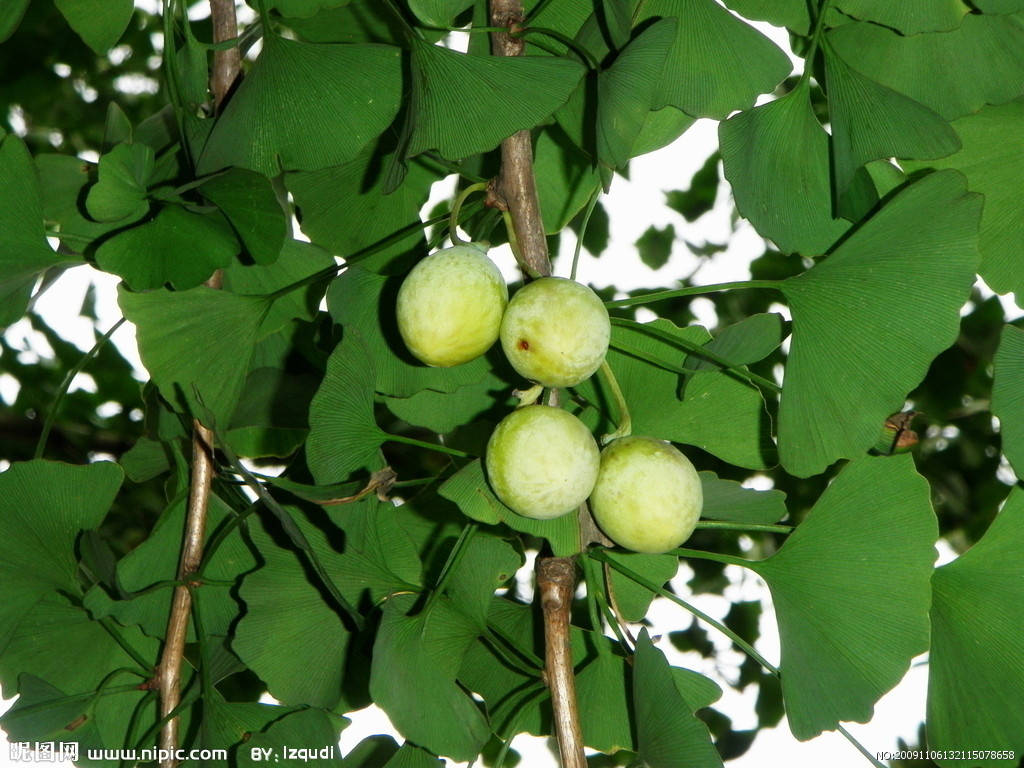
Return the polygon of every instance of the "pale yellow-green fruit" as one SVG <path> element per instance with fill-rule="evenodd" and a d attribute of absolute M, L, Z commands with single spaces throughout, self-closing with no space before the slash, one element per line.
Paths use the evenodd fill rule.
<path fill-rule="evenodd" d="M 512 296 L 502 321 L 500 337 L 505 355 L 516 371 L 526 378 L 549 387 L 573 386 L 590 377 L 605 359 L 610 338 L 610 322 L 608 313 L 598 296 L 587 286 L 566 278 L 546 277 L 530 282 Z"/>
<path fill-rule="evenodd" d="M 515 410 L 499 423 L 488 442 L 485 455 L 485 464 L 489 482 L 497 497 L 507 506 L 521 515 L 535 519 L 550 519 L 572 511 L 585 501 L 594 487 L 600 462 L 600 453 L 593 435 L 579 419 L 561 408 L 532 404 Z"/>
<path fill-rule="evenodd" d="M 507 287 L 499 269 L 487 256 L 483 249 L 474 245 L 452 247 L 438 251 L 417 263 L 402 283 L 397 298 L 397 318 L 399 331 L 409 351 L 419 360 L 431 366 L 448 367 L 471 361 L 486 352 L 498 338 L 502 317 L 508 302 Z"/>
<path fill-rule="evenodd" d="M 643 436 L 629 436 L 614 440 L 602 450 L 599 476 L 589 500 L 593 517 L 606 535 L 618 545 L 637 552 L 655 554 L 667 552 L 679 546 L 690 537 L 700 516 L 703 503 L 702 483 L 692 463 L 677 449 L 665 441 Z"/>

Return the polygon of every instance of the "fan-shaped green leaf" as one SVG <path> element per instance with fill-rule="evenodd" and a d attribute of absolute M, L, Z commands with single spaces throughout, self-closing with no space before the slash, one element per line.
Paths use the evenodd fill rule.
<path fill-rule="evenodd" d="M 409 9 L 427 26 L 441 28 L 447 28 L 452 24 L 456 16 L 473 4 L 473 0 L 409 0 Z"/>
<path fill-rule="evenodd" d="M 228 221 L 220 213 L 206 214 L 192 213 L 179 205 L 168 205 L 160 210 L 154 219 L 123 231 L 104 241 L 96 251 L 96 263 L 102 270 L 121 276 L 133 290 L 142 291 L 160 288 L 169 283 L 180 290 L 193 288 L 209 278 L 216 269 L 227 266 L 241 249 Z"/>
<path fill-rule="evenodd" d="M 230 166 L 240 166 L 273 178 L 283 169 L 294 170 L 314 170 L 350 161 L 391 123 L 397 113 L 401 95 L 400 49 L 379 45 L 315 45 L 291 41 L 271 34 L 264 37 L 264 49 L 216 123 L 199 160 L 197 171 L 202 175 Z"/>
<path fill-rule="evenodd" d="M 967 5 L 959 0 L 903 0 L 895 4 L 887 0 L 838 0 L 835 4 L 841 11 L 855 18 L 890 27 L 905 35 L 914 35 L 924 32 L 947 31 L 956 29 L 970 9 Z"/>
<path fill-rule="evenodd" d="M 805 0 L 726 0 L 725 5 L 748 19 L 766 21 L 776 26 L 785 27 L 799 34 L 806 36 L 811 32 L 811 10 Z"/>
<path fill-rule="evenodd" d="M 809 86 L 801 84 L 785 97 L 737 115 L 721 123 L 719 129 L 720 145 L 726 179 L 730 182 L 739 213 L 749 220 L 761 235 L 773 241 L 781 252 L 813 255 L 825 253 L 849 227 L 849 222 L 833 218 L 829 161 L 829 139 L 814 115 L 809 99 Z M 792 147 L 800 147 L 802 151 L 794 152 Z"/>
<path fill-rule="evenodd" d="M 272 184 L 266 176 L 241 168 L 232 168 L 205 181 L 200 188 L 203 195 L 219 207 L 230 222 L 247 253 L 257 264 L 269 264 L 277 259 L 283 245 L 287 228 L 284 213 Z"/>
<path fill-rule="evenodd" d="M 927 722 L 928 748 L 938 750 L 1008 750 L 1020 755 L 1024 750 L 1024 704 L 1019 694 L 1024 688 L 1024 650 L 1018 640 L 1024 632 L 1024 614 L 1018 609 L 1024 602 L 1024 563 L 1020 556 L 1020 543 L 1024 538 L 1024 494 L 1015 487 L 982 539 L 957 559 L 937 569 L 933 575 L 932 626 Z M 1006 764 L 1005 758 L 992 757 L 972 759 L 971 764 L 993 767 Z M 942 766 L 963 765 L 953 758 L 935 761 Z"/>
<path fill-rule="evenodd" d="M 674 225 L 670 223 L 662 230 L 651 225 L 640 237 L 635 244 L 642 262 L 653 270 L 659 269 L 667 263 L 672 251 L 673 246 L 676 240 L 676 235 Z"/>
<path fill-rule="evenodd" d="M 949 124 L 929 108 L 862 75 L 848 65 L 826 44 L 824 48 L 832 129 L 832 153 L 836 199 L 841 198 L 852 181 L 854 173 L 869 161 L 892 157 L 918 159 L 933 159 L 951 154 L 960 148 L 960 141 Z"/>
<path fill-rule="evenodd" d="M 977 255 L 976 246 L 981 197 L 966 190 L 965 180 L 959 173 L 934 173 L 900 192 L 827 258 L 804 273 L 780 284 L 793 313 L 793 339 L 785 376 L 779 419 L 779 452 L 786 470 L 801 477 L 819 473 L 837 459 L 858 456 L 873 445 L 886 417 L 902 408 L 907 393 L 922 379 L 934 357 L 954 341 L 959 331 L 959 312 L 973 284 Z M 928 285 L 928 291 L 907 292 L 907 285 Z"/>
<path fill-rule="evenodd" d="M 424 389 L 430 389 L 441 392 L 452 392 L 461 386 L 478 382 L 486 375 L 489 365 L 484 357 L 449 368 L 428 367 L 413 358 L 404 345 L 398 332 L 395 311 L 395 302 L 401 279 L 379 275 L 357 267 L 349 267 L 331 283 L 328 293 L 328 306 L 331 314 L 338 323 L 357 330 L 371 357 L 376 378 L 375 389 L 378 393 L 400 397 L 408 397 Z"/>
<path fill-rule="evenodd" d="M 16 136 L 7 135 L 0 144 L 0 227 L 4 240 L 0 255 L 0 327 L 18 319 L 24 313 L 36 274 L 50 267 L 74 260 L 67 256 L 56 253 L 47 243 L 44 232 L 42 202 L 39 184 L 29 153 L 23 141 Z"/>
<path fill-rule="evenodd" d="M 347 329 L 343 340 L 331 353 L 323 381 L 311 404 L 309 413 L 310 431 L 306 446 L 308 464 L 317 483 L 322 485 L 347 480 L 354 473 L 363 474 L 381 469 L 384 465 L 379 446 L 386 436 L 377 425 L 374 416 L 373 390 L 374 372 L 366 347 L 356 332 Z"/>
<path fill-rule="evenodd" d="M 454 502 L 467 517 L 486 524 L 504 523 L 514 530 L 548 540 L 555 556 L 572 556 L 580 551 L 580 535 L 576 517 L 571 514 L 548 520 L 537 520 L 521 516 L 505 506 L 492 492 L 486 480 L 482 462 L 474 460 L 461 469 L 453 476 L 444 482 L 439 491 L 440 495 Z"/>
<path fill-rule="evenodd" d="M 788 57 L 770 40 L 711 0 L 648 0 L 642 7 L 638 22 L 659 16 L 679 18 L 678 34 L 661 77 L 653 109 L 670 105 L 696 117 L 726 118 L 733 110 L 750 108 L 759 94 L 771 91 L 792 70 Z"/>
<path fill-rule="evenodd" d="M 134 3 L 130 0 L 106 0 L 100 3 L 93 0 L 55 0 L 55 4 L 68 23 L 89 47 L 97 54 L 102 56 L 117 43 L 127 26 L 134 11 Z"/>
<path fill-rule="evenodd" d="M 623 168 L 631 157 L 631 152 L 651 110 L 665 106 L 655 98 L 659 79 L 676 38 L 677 21 L 673 18 L 659 20 L 649 25 L 620 52 L 611 66 L 599 74 L 597 82 L 597 154 L 600 161 L 614 168 Z"/>
<path fill-rule="evenodd" d="M 337 758 L 339 733 L 350 721 L 333 713 L 318 709 L 310 708 L 287 714 L 271 723 L 263 732 L 253 734 L 246 740 L 245 747 L 237 750 L 237 765 L 249 768 L 271 761 L 282 768 L 299 768 L 304 765 L 313 768 L 335 768 L 340 764 Z"/>
<path fill-rule="evenodd" d="M 1024 209 L 1020 204 L 1020 181 L 1024 172 L 1024 155 L 1017 150 L 1024 113 L 1024 98 L 1001 105 L 983 108 L 979 113 L 962 118 L 953 124 L 963 143 L 963 149 L 951 157 L 928 163 L 905 163 L 908 172 L 926 167 L 957 169 L 967 176 L 969 189 L 985 196 L 978 247 L 982 257 L 979 272 L 989 286 L 998 293 L 1015 292 L 1018 305 L 1024 304 L 1024 271 L 1020 267 L 1024 254 Z"/>
<path fill-rule="evenodd" d="M 583 67 L 574 60 L 549 57 L 498 57 L 463 54 L 415 39 L 413 43 L 413 104 L 410 118 L 414 121 L 405 154 L 411 157 L 433 148 L 448 159 L 459 159 L 492 149 L 503 139 L 520 130 L 529 129 L 543 122 L 568 99 L 583 75 Z"/>
<path fill-rule="evenodd" d="M 633 695 L 638 751 L 643 764 L 652 768 L 720 768 L 723 764 L 720 756 L 713 746 L 707 726 L 692 714 L 700 705 L 690 700 L 677 686 L 673 671 L 662 651 L 653 645 L 645 627 L 637 639 L 633 673 Z"/>
<path fill-rule="evenodd" d="M 350 162 L 319 171 L 290 173 L 286 177 L 286 185 L 292 193 L 299 208 L 303 231 L 313 240 L 349 262 L 376 272 L 404 271 L 413 257 L 425 252 L 425 241 L 420 213 L 428 198 L 432 184 L 444 175 L 434 164 L 417 160 L 410 162 L 403 183 L 396 189 L 385 195 L 382 168 L 390 164 L 393 153 L 384 151 L 376 142 Z M 360 255 L 363 250 L 397 235 L 396 242 L 366 257 Z"/>
<path fill-rule="evenodd" d="M 153 149 L 143 144 L 120 144 L 100 158 L 98 169 L 99 180 L 89 191 L 86 201 L 86 207 L 91 217 L 101 222 L 121 221 L 125 219 L 136 220 L 148 212 L 147 187 L 154 168 Z"/>
<path fill-rule="evenodd" d="M 1003 453 L 1015 470 L 1018 477 L 1024 476 L 1024 389 L 1020 386 L 1024 378 L 1024 330 L 1007 324 L 1003 329 L 994 362 L 994 374 L 992 388 L 992 414 L 999 418 Z"/>
<path fill-rule="evenodd" d="M 387 714 L 402 735 L 440 755 L 463 761 L 474 760 L 489 737 L 490 730 L 481 711 L 454 679 L 461 659 L 446 654 L 440 659 L 435 643 L 430 642 L 429 634 L 436 633 L 468 645 L 476 633 L 458 614 L 445 610 L 439 603 L 429 612 L 414 616 L 406 615 L 416 603 L 416 595 L 396 595 L 386 602 L 374 647 L 370 681 L 370 690 L 374 700 Z"/>
<path fill-rule="evenodd" d="M 584 208 L 594 193 L 602 185 L 601 172 L 595 167 L 586 153 L 575 145 L 558 125 L 545 126 L 538 134 L 534 143 L 534 170 L 539 201 L 546 234 L 555 234 L 562 231 L 577 214 Z"/>
<path fill-rule="evenodd" d="M 273 264 L 259 265 L 244 265 L 236 263 L 223 271 L 224 289 L 238 294 L 257 296 L 268 295 L 336 265 L 335 260 L 328 251 L 314 244 L 288 238 L 284 242 L 278 258 Z M 260 331 L 261 337 L 279 330 L 294 319 L 311 320 L 315 317 L 329 277 L 275 298 Z"/>
<path fill-rule="evenodd" d="M 264 297 L 242 296 L 203 287 L 181 292 L 157 291 L 143 294 L 130 292 L 121 287 L 119 291 L 119 303 L 126 318 L 135 325 L 141 358 L 163 398 L 180 410 L 187 412 L 211 426 L 222 427 L 228 425 L 243 386 L 261 326 L 272 304 Z M 215 420 L 215 425 L 209 422 L 209 415 Z"/>
<path fill-rule="evenodd" d="M 828 32 L 828 40 L 839 56 L 864 75 L 931 108 L 948 120 L 976 112 L 985 104 L 1001 104 L 1021 94 L 1024 77 L 1024 19 L 1020 16 L 971 14 L 964 17 L 962 26 L 948 33 L 905 36 L 871 23 L 846 24 Z"/>
<path fill-rule="evenodd" d="M 780 630 L 782 687 L 791 730 L 798 739 L 807 740 L 843 721 L 867 722 L 872 716 L 874 702 L 903 678 L 913 657 L 928 648 L 930 581 L 935 557 L 934 543 L 938 533 L 927 482 L 917 474 L 911 456 L 861 457 L 843 469 L 775 556 L 750 565 L 769 584 Z"/>
<path fill-rule="evenodd" d="M 639 622 L 645 617 L 656 593 L 614 569 L 606 571 L 619 616 L 626 621 Z M 670 554 L 647 554 L 627 552 L 617 552 L 609 550 L 602 553 L 609 560 L 616 562 L 661 587 L 677 574 L 679 567 L 679 558 Z"/>

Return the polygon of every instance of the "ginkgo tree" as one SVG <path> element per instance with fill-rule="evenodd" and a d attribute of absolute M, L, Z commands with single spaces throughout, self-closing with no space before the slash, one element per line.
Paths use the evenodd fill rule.
<path fill-rule="evenodd" d="M 782 719 L 801 741 L 872 717 L 874 704 L 927 652 L 928 710 L 919 744 L 938 765 L 1015 766 L 1024 752 L 1024 494 L 1024 336 L 994 293 L 1023 296 L 1024 0 L 366 0 L 254 0 L 240 17 L 232 0 L 163 0 L 155 14 L 124 0 L 13 0 L 0 6 L 3 124 L 0 146 L 0 323 L 25 323 L 48 341 L 54 356 L 35 360 L 3 338 L 0 370 L 20 385 L 4 416 L 0 481 L 0 687 L 18 701 L 0 722 L 13 742 L 77 744 L 80 764 L 118 764 L 112 749 L 227 750 L 227 763 L 295 762 L 283 748 L 335 745 L 350 713 L 376 703 L 402 737 L 372 735 L 350 751 L 315 757 L 347 768 L 514 764 L 516 735 L 556 736 L 561 765 L 721 766 Z M 408 352 L 397 325 L 396 296 L 412 266 L 449 241 L 511 247 L 523 283 L 557 272 L 591 283 L 576 262 L 581 244 L 615 268 L 602 196 L 636 157 L 680 141 L 700 118 L 718 121 L 719 151 L 665 200 L 686 222 L 700 218 L 727 189 L 740 216 L 764 239 L 765 250 L 735 282 L 703 286 L 666 268 L 677 230 L 650 228 L 636 246 L 661 283 L 639 291 L 596 288 L 612 321 L 602 369 L 572 386 L 532 387 L 497 347 L 460 365 L 429 367 Z M 674 443 L 699 470 L 703 516 L 685 545 L 662 554 L 631 553 L 605 536 L 584 505 L 552 520 L 523 517 L 496 497 L 484 461 L 489 436 L 523 399 L 572 414 L 598 439 L 632 433 Z M 118 308 L 135 330 L 148 381 L 139 383 L 103 328 L 84 354 L 34 312 L 36 299 L 66 270 L 99 270 L 119 277 Z M 717 682 L 671 662 L 666 647 L 713 656 L 715 634 L 744 655 L 734 687 L 757 689 L 757 728 L 734 730 Z M 760 602 L 735 602 L 721 622 L 694 607 L 691 594 L 724 591 L 728 565 L 764 580 L 778 620 L 781 660 L 776 667 L 758 651 Z M 655 599 L 678 605 L 678 627 L 655 639 L 645 622 Z M 456 177 L 457 197 L 422 215 L 436 181 Z M 697 296 L 714 302 L 717 326 L 699 325 L 690 306 Z M 791 50 L 783 51 L 755 21 L 788 29 Z M 81 371 L 93 376 L 95 392 L 68 387 Z M 940 537 L 958 556 L 936 568 Z"/>

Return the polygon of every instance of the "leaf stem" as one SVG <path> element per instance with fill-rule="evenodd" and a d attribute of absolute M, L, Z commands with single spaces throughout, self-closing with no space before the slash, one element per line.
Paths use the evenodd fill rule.
<path fill-rule="evenodd" d="M 584 239 L 589 223 L 592 214 L 595 209 L 602 190 L 599 185 L 592 194 L 578 232 L 570 276 L 571 279 L 576 280 L 578 264 Z"/>
<path fill-rule="evenodd" d="M 816 18 L 812 32 L 810 45 L 806 53 L 805 60 L 806 64 L 804 70 L 797 84 L 797 88 L 805 86 L 811 76 L 813 69 L 813 60 L 820 45 L 825 26 L 824 21 L 828 10 L 832 0 L 821 0 L 818 14 Z"/>
<path fill-rule="evenodd" d="M 406 436 L 384 433 L 384 438 L 388 441 L 397 442 L 436 451 L 442 453 L 462 458 L 474 458 L 473 455 L 438 443 L 431 443 Z"/>
<path fill-rule="evenodd" d="M 682 557 L 689 557 L 717 562 L 724 564 L 737 566 L 745 568 L 751 568 L 751 561 L 741 558 L 725 554 L 709 552 L 684 548 L 676 548 L 670 553 Z"/>
<path fill-rule="evenodd" d="M 794 530 L 793 526 L 778 524 L 746 523 L 742 522 L 733 522 L 713 520 L 704 520 L 697 523 L 695 528 L 702 529 L 733 530 L 763 532 L 788 534 Z"/>
<path fill-rule="evenodd" d="M 480 182 L 471 185 L 466 188 L 456 197 L 451 210 L 449 221 L 449 236 L 453 245 L 466 246 L 473 244 L 461 238 L 457 232 L 460 211 L 464 202 L 470 195 L 487 189 L 487 182 Z"/>
<path fill-rule="evenodd" d="M 38 459 L 42 458 L 48 437 L 63 399 L 66 395 L 74 379 L 97 354 L 114 333 L 125 323 L 126 319 L 122 317 L 106 332 L 95 342 L 93 346 L 66 375 L 57 392 L 52 405 L 43 426 L 35 451 L 34 458 Z"/>
<path fill-rule="evenodd" d="M 686 601 L 620 563 L 610 558 L 602 550 L 594 550 L 589 554 L 596 559 L 609 564 L 613 568 L 637 583 L 678 605 L 725 635 L 739 648 L 753 658 L 774 676 L 779 677 L 779 669 L 766 660 L 752 645 L 748 643 L 736 633 L 723 624 Z M 687 550 L 675 550 L 678 552 Z"/>
<path fill-rule="evenodd" d="M 673 298 L 711 293 L 726 290 L 757 288 L 780 290 L 781 281 L 765 280 L 751 280 L 749 281 L 738 281 L 701 286 L 692 286 L 684 288 L 661 291 L 631 297 L 624 299 L 605 302 L 606 308 L 629 307 L 642 305 Z"/>
<path fill-rule="evenodd" d="M 600 369 L 611 390 L 617 407 L 619 418 L 618 428 L 610 434 L 602 436 L 601 441 L 602 445 L 606 445 L 616 438 L 627 436 L 631 434 L 631 416 L 625 398 L 614 374 L 607 361 L 602 361 Z"/>

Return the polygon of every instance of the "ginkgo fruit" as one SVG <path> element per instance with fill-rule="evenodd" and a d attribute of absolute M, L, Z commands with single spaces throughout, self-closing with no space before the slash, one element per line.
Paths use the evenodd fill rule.
<path fill-rule="evenodd" d="M 605 359 L 610 339 L 610 322 L 608 313 L 600 299 L 589 287 L 570 279 L 546 276 L 529 283 L 515 293 L 508 305 L 501 325 L 500 338 L 505 355 L 515 370 L 527 379 L 549 387 L 573 386 L 590 377 Z"/>
<path fill-rule="evenodd" d="M 397 296 L 397 318 L 399 332 L 408 349 L 417 359 L 431 366 L 448 367 L 471 361 L 486 352 L 498 338 L 502 317 L 508 302 L 507 286 L 499 269 L 488 257 L 482 247 L 472 244 L 454 246 L 436 252 L 417 263 L 403 281 Z"/>
<path fill-rule="evenodd" d="M 628 436 L 613 440 L 602 450 L 598 478 L 590 498 L 592 516 L 607 536 L 618 545 L 637 552 L 655 554 L 667 552 L 679 546 L 690 537 L 700 516 L 703 504 L 702 482 L 689 459 L 668 442 L 645 436 Z"/>
<path fill-rule="evenodd" d="M 519 407 L 500 422 L 490 438 L 485 451 L 485 465 L 489 482 L 496 496 L 507 506 L 521 515 L 535 519 L 549 519 L 563 515 L 579 507 L 591 493 L 598 475 L 600 452 L 592 433 L 577 417 L 560 408 L 541 405 Z"/>

